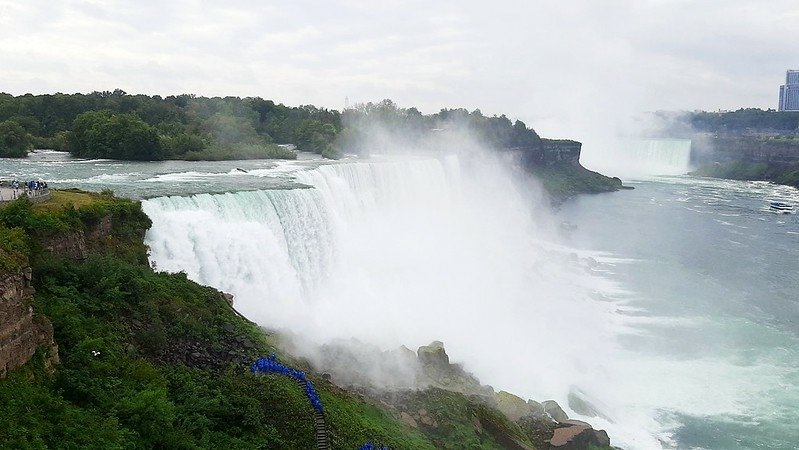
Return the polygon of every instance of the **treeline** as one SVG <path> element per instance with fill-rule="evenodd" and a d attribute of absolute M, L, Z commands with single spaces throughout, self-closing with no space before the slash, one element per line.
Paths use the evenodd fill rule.
<path fill-rule="evenodd" d="M 783 134 L 799 134 L 799 112 L 793 112 L 787 111 L 779 112 L 772 109 L 764 110 L 757 108 L 742 108 L 736 111 L 720 112 L 707 112 L 703 111 L 675 113 L 669 112 L 660 112 L 656 114 L 667 127 L 671 134 L 686 135 L 695 132 L 700 132 L 724 134 L 747 134 L 760 133 Z"/>
<path fill-rule="evenodd" d="M 257 97 L 241 97 L 209 98 L 190 95 L 166 96 L 129 95 L 121 90 L 86 94 L 22 95 L 0 94 L 0 156 L 25 156 L 32 148 L 46 148 L 69 151 L 76 157 L 144 160 L 185 159 L 295 158 L 297 154 L 282 144 L 293 144 L 299 149 L 334 156 L 332 144 L 341 127 L 340 112 L 312 106 L 290 107 Z"/>
<path fill-rule="evenodd" d="M 426 115 L 414 108 L 401 108 L 389 99 L 376 103 L 360 104 L 343 112 L 341 120 L 344 127 L 337 141 L 338 146 L 356 152 L 361 152 L 373 149 L 380 150 L 380 146 L 395 147 L 399 145 L 412 147 L 421 146 L 428 148 L 438 135 L 464 134 L 463 139 L 494 149 L 537 148 L 541 147 L 541 139 L 537 133 L 520 120 L 512 121 L 504 115 L 485 116 L 479 109 L 470 112 L 465 109 L 442 109 L 437 113 Z M 450 139 L 446 141 L 450 146 L 454 140 Z"/>
<path fill-rule="evenodd" d="M 390 100 L 356 105 L 341 112 L 311 105 L 291 107 L 258 97 L 198 97 L 191 95 L 166 96 L 129 95 L 120 90 L 83 94 L 23 95 L 0 94 L 0 156 L 25 156 L 33 147 L 70 151 L 75 157 L 135 160 L 154 160 L 171 159 L 202 160 L 297 157 L 288 143 L 299 149 L 334 158 L 345 152 L 363 153 L 390 145 L 429 145 L 431 138 L 455 130 L 468 132 L 470 139 L 492 148 L 532 148 L 541 146 L 541 139 L 535 131 L 519 120 L 512 121 L 505 116 L 484 116 L 479 110 L 443 109 L 437 113 L 426 115 L 414 108 L 400 108 Z"/>

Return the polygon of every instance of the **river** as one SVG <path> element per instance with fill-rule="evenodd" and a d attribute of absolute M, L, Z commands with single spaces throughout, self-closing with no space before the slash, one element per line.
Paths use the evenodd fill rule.
<path fill-rule="evenodd" d="M 767 209 L 770 199 L 799 203 L 799 190 L 763 183 L 701 179 L 684 176 L 638 177 L 625 180 L 635 190 L 575 198 L 556 211 L 549 211 L 535 186 L 513 180 L 515 176 L 495 160 L 465 161 L 456 157 L 347 159 L 333 164 L 307 155 L 296 161 L 171 162 L 137 163 L 101 160 L 74 160 L 59 152 L 38 152 L 26 160 L 0 159 L 0 178 L 45 179 L 55 188 L 112 189 L 116 194 L 144 200 L 143 207 L 154 223 L 147 237 L 153 264 L 160 270 L 185 271 L 191 278 L 235 294 L 238 309 L 265 326 L 290 329 L 316 342 L 353 337 L 384 348 L 443 340 L 452 359 L 495 387 L 540 400 L 554 398 L 572 415 L 608 430 L 614 444 L 628 448 L 796 448 L 799 444 L 799 303 L 799 221 L 795 214 L 777 215 Z M 578 392 L 606 417 L 583 417 L 569 407 L 568 393 Z"/>

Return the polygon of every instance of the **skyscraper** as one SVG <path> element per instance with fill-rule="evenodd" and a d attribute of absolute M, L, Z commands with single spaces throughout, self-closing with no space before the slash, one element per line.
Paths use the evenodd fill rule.
<path fill-rule="evenodd" d="M 786 73 L 786 81 L 784 85 L 780 86 L 779 101 L 778 111 L 799 111 L 799 70 L 788 70 Z"/>

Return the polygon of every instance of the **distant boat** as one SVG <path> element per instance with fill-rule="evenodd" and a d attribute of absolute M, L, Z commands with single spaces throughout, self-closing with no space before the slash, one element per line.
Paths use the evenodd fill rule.
<path fill-rule="evenodd" d="M 773 212 L 782 213 L 789 213 L 793 212 L 793 206 L 789 204 L 776 201 L 772 201 L 774 202 L 770 202 L 770 208 Z"/>

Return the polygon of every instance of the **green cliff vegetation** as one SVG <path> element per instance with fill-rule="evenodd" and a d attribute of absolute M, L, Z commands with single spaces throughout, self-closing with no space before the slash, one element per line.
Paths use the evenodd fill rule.
<path fill-rule="evenodd" d="M 531 171 L 540 181 L 543 187 L 549 194 L 555 204 L 560 203 L 578 194 L 612 192 L 623 188 L 621 179 L 608 177 L 580 166 L 566 165 L 558 166 L 551 166 L 531 167 Z"/>
<path fill-rule="evenodd" d="M 313 411 L 301 389 L 287 377 L 251 374 L 248 366 L 258 357 L 276 351 L 268 334 L 236 313 L 221 293 L 188 280 L 185 274 L 157 273 L 148 265 L 143 237 L 151 222 L 137 203 L 108 195 L 54 191 L 52 200 L 34 205 L 24 198 L 0 209 L 0 275 L 31 265 L 35 312 L 51 320 L 61 362 L 53 365 L 47 351 L 39 350 L 33 359 L 0 382 L 0 448 L 17 449 L 71 448 L 124 449 L 148 448 L 305 449 L 315 447 Z M 507 448 L 505 441 L 529 443 L 520 428 L 483 403 L 460 394 L 435 389 L 413 393 L 412 406 L 426 409 L 435 426 L 410 427 L 396 413 L 341 389 L 315 374 L 302 362 L 283 354 L 280 359 L 309 373 L 324 404 L 333 449 L 356 449 L 368 440 L 397 449 L 467 448 L 484 449 Z"/>

